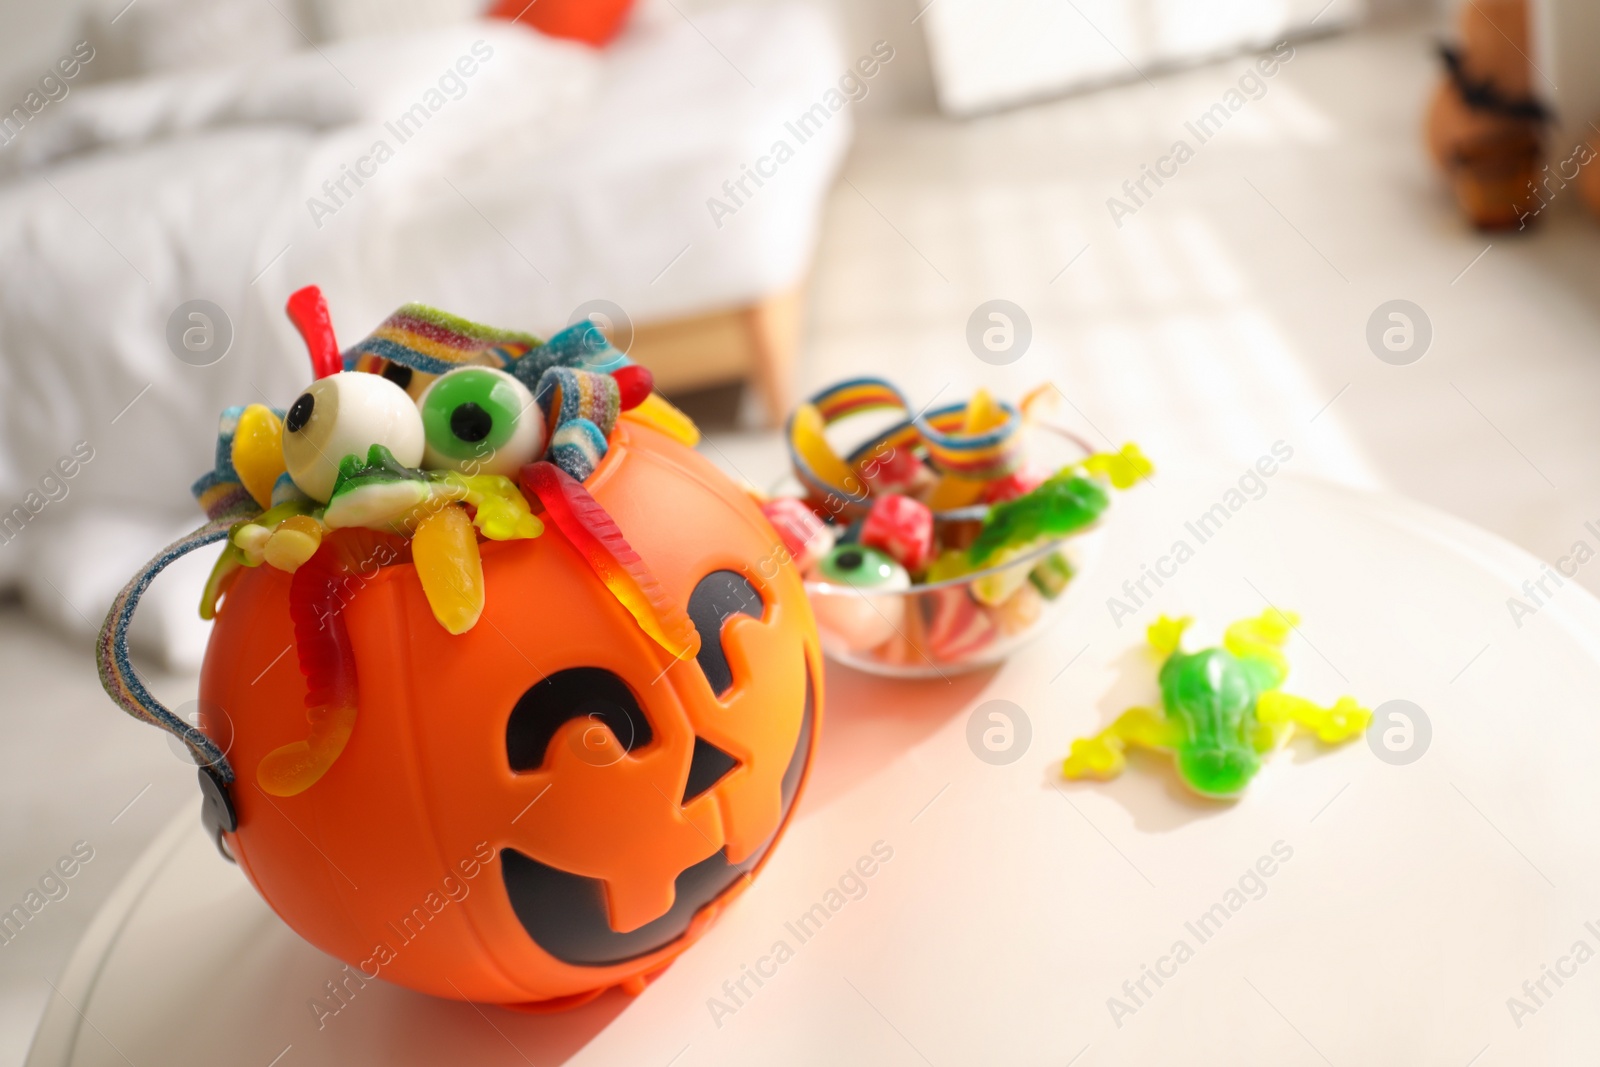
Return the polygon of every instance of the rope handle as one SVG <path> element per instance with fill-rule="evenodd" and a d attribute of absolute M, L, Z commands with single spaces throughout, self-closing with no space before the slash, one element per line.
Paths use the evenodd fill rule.
<path fill-rule="evenodd" d="M 200 548 L 227 539 L 231 527 L 248 516 L 235 513 L 221 514 L 162 549 L 135 574 L 114 600 L 98 635 L 96 655 L 98 671 L 103 687 L 114 702 L 132 717 L 160 728 L 185 743 L 203 774 L 220 779 L 224 786 L 233 784 L 235 774 L 224 752 L 196 726 L 187 723 L 153 696 L 132 665 L 128 644 L 129 627 L 140 600 L 158 574 L 176 560 Z"/>

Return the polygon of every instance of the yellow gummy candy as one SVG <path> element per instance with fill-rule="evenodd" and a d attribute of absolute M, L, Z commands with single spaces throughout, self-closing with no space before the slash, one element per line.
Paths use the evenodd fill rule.
<path fill-rule="evenodd" d="M 1147 628 L 1147 642 L 1160 655 L 1169 656 L 1180 648 L 1183 634 L 1193 621 L 1192 617 L 1185 616 L 1174 619 L 1163 614 Z"/>
<path fill-rule="evenodd" d="M 240 525 L 233 530 L 230 536 L 231 543 L 240 552 L 244 565 L 252 567 L 260 566 L 264 559 L 265 547 L 272 534 L 271 528 L 255 522 L 248 522 Z"/>
<path fill-rule="evenodd" d="M 1274 690 L 1260 694 L 1256 708 L 1256 715 L 1263 723 L 1274 726 L 1292 723 L 1313 733 L 1323 743 L 1336 744 L 1363 733 L 1371 720 L 1371 711 L 1363 707 L 1351 697 L 1343 696 L 1331 707 L 1323 707 L 1307 699 Z"/>
<path fill-rule="evenodd" d="M 1063 765 L 1063 777 L 1074 780 L 1089 778 L 1108 780 L 1116 778 L 1126 766 L 1125 748 L 1129 745 L 1156 750 L 1168 748 L 1176 741 L 1171 724 L 1159 713 L 1145 707 L 1135 707 L 1127 710 L 1105 729 L 1092 737 L 1075 740 Z"/>
<path fill-rule="evenodd" d="M 1008 567 L 1003 567 L 971 582 L 971 595 L 980 603 L 990 606 L 997 606 L 1007 600 L 1023 586 L 1034 564 L 1031 560 Z M 1036 546 L 1030 545 L 1020 545 L 1010 549 L 1003 549 L 995 553 L 986 564 L 985 570 L 999 567 L 1010 559 L 1030 552 Z"/>
<path fill-rule="evenodd" d="M 1007 420 L 1007 414 L 995 401 L 987 390 L 979 388 L 968 402 L 965 414 L 963 432 L 969 434 L 978 434 L 997 428 Z"/>
<path fill-rule="evenodd" d="M 1116 489 L 1128 489 L 1141 480 L 1150 476 L 1154 470 L 1153 465 L 1135 443 L 1129 442 L 1117 453 L 1097 453 L 1084 460 L 1083 466 L 1090 473 L 1107 477 Z"/>
<path fill-rule="evenodd" d="M 323 525 L 314 518 L 304 515 L 294 515 L 283 520 L 266 541 L 263 554 L 265 563 L 291 574 L 314 555 L 320 545 L 323 533 Z"/>
<path fill-rule="evenodd" d="M 662 432 L 689 447 L 695 446 L 700 440 L 700 433 L 693 421 L 659 394 L 653 392 L 637 406 L 621 413 L 621 417 L 645 424 Z"/>
<path fill-rule="evenodd" d="M 946 474 L 935 484 L 925 501 L 928 507 L 935 512 L 939 512 L 967 507 L 976 503 L 987 485 L 986 481 L 968 479 Z"/>
<path fill-rule="evenodd" d="M 1018 406 L 1024 418 L 1030 420 L 1035 420 L 1052 411 L 1058 406 L 1058 400 L 1061 394 L 1053 384 L 1047 381 L 1028 391 L 1022 398 Z"/>
<path fill-rule="evenodd" d="M 1118 737 L 1097 736 L 1074 740 L 1063 766 L 1063 776 L 1070 780 L 1093 778 L 1101 780 L 1111 780 L 1118 776 L 1125 767 L 1124 745 Z"/>
<path fill-rule="evenodd" d="M 244 565 L 242 554 L 233 544 L 227 543 L 212 570 L 203 591 L 199 609 L 200 618 L 207 621 L 214 620 L 219 603 Z"/>
<path fill-rule="evenodd" d="M 272 410 L 261 404 L 251 404 L 241 413 L 232 443 L 231 461 L 244 487 L 262 508 L 271 508 L 273 486 L 286 469 L 282 447 L 282 423 Z"/>
<path fill-rule="evenodd" d="M 538 517 L 532 515 L 524 498 L 518 493 L 511 496 L 487 496 L 478 504 L 475 522 L 484 536 L 492 540 L 530 539 L 540 536 L 544 530 L 544 525 Z"/>
<path fill-rule="evenodd" d="M 475 509 L 474 524 L 486 538 L 499 541 L 517 539 L 536 538 L 544 533 L 544 523 L 533 515 L 526 499 L 518 486 L 507 477 L 500 475 L 466 475 L 451 471 L 445 478 L 446 491 L 454 498 L 463 500 Z"/>
<path fill-rule="evenodd" d="M 854 472 L 835 452 L 824 436 L 825 422 L 819 409 L 807 402 L 795 410 L 790 427 L 791 445 L 796 455 L 800 457 L 818 479 L 841 492 L 859 493 L 862 487 Z"/>
<path fill-rule="evenodd" d="M 973 570 L 968 553 L 961 549 L 946 549 L 931 564 L 924 578 L 924 584 L 931 584 L 963 576 L 969 573 Z"/>
<path fill-rule="evenodd" d="M 272 507 L 254 519 L 237 524 L 230 530 L 230 543 L 238 550 L 240 562 L 249 567 L 257 567 L 264 561 L 267 545 L 274 532 L 285 519 L 296 516 L 305 516 L 310 509 L 304 501 L 294 500 Z"/>
<path fill-rule="evenodd" d="M 437 621 L 451 634 L 461 634 L 472 628 L 481 615 L 485 598 L 485 587 L 480 556 L 473 524 L 462 507 L 452 505 L 437 510 L 424 517 L 418 525 L 412 543 L 413 561 L 425 594 Z"/>

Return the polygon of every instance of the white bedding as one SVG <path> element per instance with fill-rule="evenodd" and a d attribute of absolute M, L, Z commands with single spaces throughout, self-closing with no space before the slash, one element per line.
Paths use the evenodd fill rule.
<path fill-rule="evenodd" d="M 809 258 L 820 202 L 849 138 L 849 115 L 840 112 L 719 229 L 704 203 L 784 134 L 783 124 L 813 105 L 844 69 L 827 29 L 808 9 L 769 5 L 645 23 L 603 53 L 542 38 L 520 27 L 489 21 L 401 38 L 353 40 L 250 67 L 81 88 L 28 126 L 0 158 L 0 513 L 50 499 L 0 550 L 0 579 L 18 580 L 36 610 L 70 631 L 90 632 L 123 578 L 166 540 L 198 522 L 187 485 L 208 467 L 218 411 L 229 403 L 289 402 L 310 374 L 303 347 L 281 312 L 287 294 L 306 283 L 323 286 L 342 345 L 355 341 L 403 301 L 416 299 L 495 324 L 551 333 L 586 299 L 610 298 L 642 322 L 744 302 L 800 279 Z M 197 564 L 152 592 L 137 640 L 176 663 L 193 662 L 201 647 L 193 607 L 205 565 Z M 164 333 L 171 310 L 194 297 L 215 301 L 231 318 L 235 339 L 227 356 L 210 367 L 189 366 L 169 352 Z M 388 162 L 361 164 L 372 176 L 338 203 L 322 187 L 362 160 L 381 138 L 394 150 Z M 95 454 L 71 479 L 40 483 L 80 440 Z M 443 101 L 403 144 L 391 126 L 409 107 Z M 436 101 L 427 96 L 448 71 L 456 71 Z M 329 207 L 315 220 L 306 200 L 314 195 Z"/>

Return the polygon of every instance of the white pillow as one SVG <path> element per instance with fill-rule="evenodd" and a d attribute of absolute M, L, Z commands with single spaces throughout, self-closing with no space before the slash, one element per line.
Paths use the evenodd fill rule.
<path fill-rule="evenodd" d="M 322 130 L 367 121 L 379 136 L 378 124 L 404 113 L 440 77 L 476 49 L 491 49 L 496 57 L 473 76 L 466 107 L 478 114 L 479 122 L 442 124 L 435 151 L 443 138 L 491 146 L 496 143 L 486 126 L 500 126 L 518 134 L 549 136 L 548 123 L 573 118 L 577 102 L 588 97 L 600 69 L 595 52 L 576 43 L 547 38 L 501 20 L 485 20 L 401 34 L 353 39 L 254 62 L 196 72 L 171 73 L 88 86 L 49 106 L 22 136 L 0 150 L 0 178 L 37 169 L 70 156 L 191 136 L 205 130 L 256 123 L 284 124 Z"/>

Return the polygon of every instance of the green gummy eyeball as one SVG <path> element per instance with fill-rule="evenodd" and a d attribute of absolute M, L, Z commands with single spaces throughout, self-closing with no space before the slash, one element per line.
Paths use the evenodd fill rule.
<path fill-rule="evenodd" d="M 862 589 L 895 591 L 908 588 L 910 584 L 909 576 L 904 567 L 883 552 L 857 543 L 838 545 L 820 560 L 817 566 L 818 577 L 827 582 Z"/>
<path fill-rule="evenodd" d="M 472 366 L 449 371 L 430 384 L 419 402 L 427 442 L 423 463 L 428 469 L 461 471 L 465 473 L 513 475 L 536 455 L 544 440 L 543 414 L 526 386 L 508 373 L 493 368 Z"/>

